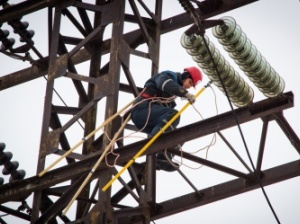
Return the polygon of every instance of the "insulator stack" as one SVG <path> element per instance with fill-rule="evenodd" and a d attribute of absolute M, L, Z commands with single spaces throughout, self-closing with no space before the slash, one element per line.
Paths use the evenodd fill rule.
<path fill-rule="evenodd" d="M 0 6 L 2 6 L 8 2 L 8 0 L 0 0 Z"/>
<path fill-rule="evenodd" d="M 215 47 L 213 43 L 209 41 L 209 39 L 205 34 L 204 37 L 206 42 L 212 55 L 213 60 L 206 48 L 206 46 L 202 36 L 197 35 L 193 35 L 189 36 L 184 33 L 181 38 L 181 45 L 186 49 L 187 53 L 191 55 L 193 59 L 213 83 L 225 94 L 222 84 L 223 82 L 230 99 L 233 104 L 238 107 L 246 106 L 253 101 L 254 94 L 252 89 L 225 59 Z M 214 61 L 220 75 L 220 79 L 215 66 L 214 68 L 213 59 Z"/>
<path fill-rule="evenodd" d="M 18 31 L 23 34 L 24 37 L 31 40 L 31 39 L 34 35 L 36 33 L 32 30 L 27 30 L 28 26 L 29 28 L 29 23 L 25 21 L 26 22 L 21 22 L 19 17 L 19 19 L 13 20 L 10 24 L 14 26 L 17 30 L 14 29 L 14 33 L 18 33 Z M 20 40 L 21 42 L 25 42 L 24 38 L 21 35 Z"/>
<path fill-rule="evenodd" d="M 10 34 L 8 30 L 2 30 L 1 28 L 2 24 L 0 22 L 0 40 L 2 43 L 0 47 L 0 50 L 3 51 L 8 50 L 6 49 L 11 49 L 14 44 L 15 44 L 15 40 L 12 38 L 8 38 L 9 34 Z"/>
<path fill-rule="evenodd" d="M 10 174 L 9 182 L 14 182 L 12 181 L 20 180 L 24 179 L 24 178 L 26 174 L 24 170 L 17 170 L 19 166 L 19 163 L 16 161 L 11 162 L 12 156 L 13 156 L 11 152 L 4 152 L 5 146 L 5 144 L 4 143 L 0 143 L 0 165 L 3 165 L 4 167 L 2 172 L 4 175 L 8 175 Z"/>
<path fill-rule="evenodd" d="M 179 2 L 181 5 L 185 10 L 185 11 L 190 12 L 194 10 L 194 8 L 192 4 L 189 0 L 179 0 Z"/>
<path fill-rule="evenodd" d="M 223 46 L 223 47 L 229 54 L 232 59 L 237 63 L 240 68 L 249 78 L 254 84 L 265 96 L 270 98 L 277 96 L 283 92 L 285 87 L 285 82 L 271 66 L 251 42 L 247 37 L 240 27 L 232 17 L 223 17 L 224 24 L 213 27 L 212 32 L 213 34 Z"/>

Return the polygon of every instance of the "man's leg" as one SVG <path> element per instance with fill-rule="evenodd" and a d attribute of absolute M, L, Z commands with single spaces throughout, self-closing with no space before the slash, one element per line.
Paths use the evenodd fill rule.
<path fill-rule="evenodd" d="M 157 154 L 156 159 L 157 157 L 157 169 L 160 170 L 164 170 L 170 172 L 172 172 L 176 170 L 179 166 L 179 164 L 175 162 L 172 161 L 172 160 L 174 156 L 172 153 L 168 152 L 168 149 L 166 149 L 158 153 Z M 166 131 L 167 132 L 175 129 L 175 127 L 171 124 Z M 181 149 L 181 145 L 177 144 L 179 145 L 170 148 L 174 149 L 179 150 Z M 164 120 L 163 121 L 165 124 L 169 121 Z"/>
<path fill-rule="evenodd" d="M 140 105 L 132 112 L 132 120 L 139 130 L 143 128 L 142 132 L 149 134 L 149 137 L 153 137 L 157 133 L 158 133 L 163 126 L 177 113 L 177 110 L 170 108 L 164 107 L 160 105 L 155 103 L 151 104 L 150 109 L 148 103 Z M 157 153 L 157 164 L 156 166 L 157 170 L 164 170 L 170 172 L 177 170 L 168 160 L 164 155 L 164 151 Z M 172 130 L 172 128 L 176 128 L 180 120 L 179 116 L 171 125 L 166 131 Z M 171 159 L 173 158 L 169 157 L 171 161 Z"/>
<path fill-rule="evenodd" d="M 156 110 L 152 110 L 151 118 L 153 122 L 152 125 L 154 126 L 150 134 L 150 136 L 153 136 L 163 128 L 169 120 L 170 120 L 176 115 L 178 111 L 174 109 L 160 106 L 162 107 L 153 108 Z M 166 131 L 169 131 L 175 128 L 176 128 L 179 123 L 180 119 L 180 117 L 179 117 L 173 121 L 171 125 L 173 127 L 170 127 L 170 125 Z"/>
<path fill-rule="evenodd" d="M 156 157 L 157 161 L 156 166 L 157 170 L 163 170 L 168 172 L 172 172 L 176 170 L 179 165 L 178 163 L 172 162 L 173 155 L 167 151 L 163 150 L 164 151 L 158 152 Z M 174 109 L 170 108 L 165 108 L 165 107 L 160 109 L 164 112 L 157 121 L 159 121 L 151 133 L 151 136 L 153 136 L 162 128 L 166 125 L 168 121 L 172 119 L 177 113 L 178 112 Z M 179 117 L 164 131 L 167 132 L 175 129 L 179 123 L 180 119 L 180 117 Z"/>

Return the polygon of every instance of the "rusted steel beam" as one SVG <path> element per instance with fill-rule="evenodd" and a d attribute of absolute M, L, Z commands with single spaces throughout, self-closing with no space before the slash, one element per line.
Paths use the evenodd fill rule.
<path fill-rule="evenodd" d="M 75 73 L 77 73 L 75 66 L 75 65 L 71 59 L 66 46 L 61 37 L 60 35 L 59 38 L 59 48 L 58 53 L 64 55 L 59 57 L 60 58 L 64 57 L 63 56 L 66 58 L 68 71 Z M 89 100 L 84 87 L 81 81 L 81 80 L 76 79 L 72 79 L 74 86 L 76 89 L 78 93 L 80 99 L 79 101 L 83 103 L 85 103 L 89 102 Z M 64 74 L 65 76 L 67 71 L 65 69 Z"/>
<path fill-rule="evenodd" d="M 72 198 L 84 180 L 86 176 L 87 175 L 83 175 L 79 178 L 69 186 L 69 188 L 61 195 L 57 201 L 47 208 L 46 209 L 40 217 L 34 222 L 35 224 L 44 223 L 49 223 L 50 220 L 54 218 L 58 215 L 62 213 L 62 210 L 66 207 L 68 203 Z"/>
<path fill-rule="evenodd" d="M 47 74 L 48 73 L 48 69 L 46 67 L 44 68 L 39 68 L 39 67 L 34 65 L 34 66 L 15 72 L 12 73 L 1 77 L 0 80 L 0 90 L 2 90 L 21 84 L 35 79 L 43 76 Z"/>
<path fill-rule="evenodd" d="M 221 5 L 219 8 L 214 10 L 210 12 L 201 12 L 201 10 L 196 8 L 195 12 L 200 15 L 201 19 L 207 19 L 220 14 L 227 12 L 254 2 L 259 1 L 257 0 L 240 0 L 236 1 L 228 0 L 223 0 Z M 193 19 L 188 12 L 183 14 L 180 14 L 176 16 L 163 20 L 161 23 L 162 34 L 170 32 L 186 26 L 189 25 L 193 24 Z"/>
<path fill-rule="evenodd" d="M 118 56 L 122 50 L 120 47 L 123 37 L 124 21 L 126 0 L 123 0 L 109 2 L 111 16 L 112 15 L 118 15 L 111 17 L 99 13 L 99 16 L 101 15 L 101 22 L 102 26 L 104 24 L 103 19 L 111 18 L 112 32 L 111 30 L 112 40 L 109 49 L 110 53 L 109 57 L 108 70 L 106 77 L 106 84 L 111 90 L 111 94 L 107 95 L 106 100 L 104 117 L 105 121 L 107 119 L 117 112 L 118 107 L 119 93 L 119 86 L 121 71 L 121 61 Z M 111 191 L 104 192 L 98 192 L 98 202 L 101 209 L 106 212 L 103 222 L 109 222 L 105 220 L 111 219 L 108 214 L 112 209 L 110 202 L 111 195 Z M 104 128 L 104 132 L 106 133 L 101 140 L 102 145 L 100 149 L 103 150 L 109 143 L 116 132 L 117 131 L 115 127 L 120 127 L 118 120 L 114 120 L 108 124 Z M 100 60 L 101 52 L 97 52 L 100 47 L 102 47 L 102 42 L 98 45 L 94 45 L 94 54 L 92 55 L 98 54 L 98 57 Z M 110 177 L 105 175 L 105 179 L 99 177 L 100 182 L 108 179 Z M 100 66 L 98 63 L 97 69 L 95 66 L 95 71 L 97 71 L 95 75 L 99 75 L 98 73 Z M 84 214 L 77 210 L 77 217 Z M 95 17 L 95 26 L 100 19 L 98 16 L 98 21 Z M 107 167 L 107 171 L 112 170 Z M 90 153 L 92 148 L 90 146 Z M 93 63 L 92 59 L 90 63 Z"/>
<path fill-rule="evenodd" d="M 123 189 L 125 189 L 127 193 L 131 195 L 134 200 L 138 203 L 140 203 L 141 198 L 141 194 L 138 195 L 133 191 L 131 186 L 127 185 L 127 183 L 122 179 L 124 178 L 119 178 L 119 182 L 123 185 Z M 115 175 L 119 172 L 115 169 L 114 168 L 113 175 Z M 143 191 L 143 189 L 141 187 L 139 188 L 136 187 L 136 189 L 139 189 Z M 138 178 L 131 178 L 133 179 L 137 179 Z M 130 176 L 132 177 L 132 175 Z"/>
<path fill-rule="evenodd" d="M 61 1 L 59 0 L 42 0 L 38 1 L 34 0 L 28 0 L 4 9 L 0 10 L 0 23 L 15 19 L 34 12 L 47 7 L 52 7 L 56 5 L 61 3 Z M 220 8 L 206 15 L 202 15 L 203 18 L 207 18 L 210 17 L 241 7 L 254 2 L 259 1 L 257 0 L 240 0 L 236 1 L 228 0 L 223 0 Z M 79 3 L 75 3 L 78 1 L 72 0 L 67 0 L 63 2 L 68 4 L 71 5 L 76 5 L 80 6 Z M 198 13 L 201 13 L 201 10 L 197 10 Z M 91 9 L 92 11 L 92 5 L 91 7 L 90 11 Z"/>
<path fill-rule="evenodd" d="M 44 8 L 48 7 L 52 7 L 62 3 L 60 0 L 38 0 L 40 1 L 32 0 L 28 0 L 17 4 L 6 7 L 4 9 L 0 10 L 0 23 L 2 23 L 22 17 L 25 15 L 32 13 Z M 63 3 L 70 5 L 74 4 L 75 0 L 67 0 Z"/>
<path fill-rule="evenodd" d="M 254 190 L 260 188 L 260 185 L 258 181 L 254 181 L 250 182 L 246 181 L 242 178 L 238 178 L 233 180 L 203 189 L 200 189 L 195 192 L 179 196 L 175 198 L 161 202 L 157 205 L 157 209 L 151 214 L 151 220 L 155 220 L 189 210 L 198 207 L 203 206 L 210 203 Z M 300 160 L 299 160 L 285 164 L 277 166 L 264 171 L 261 180 L 262 185 L 266 186 L 299 176 L 300 174 Z M 140 223 L 139 220 L 142 220 L 141 213 L 138 206 L 133 208 L 121 209 L 113 213 L 115 218 L 122 218 L 122 224 Z"/>
<path fill-rule="evenodd" d="M 57 153 L 58 155 L 60 151 L 65 150 L 69 150 L 70 148 L 70 146 L 66 135 L 64 134 L 66 133 L 61 133 L 61 135 L 59 131 L 58 131 L 54 134 L 60 135 L 59 139 L 60 145 L 62 149 L 63 150 L 56 150 L 52 153 Z M 51 117 L 50 126 L 52 130 L 59 130 L 62 126 L 59 118 L 57 113 L 53 112 L 52 114 L 51 112 Z M 72 163 L 76 161 L 74 160 L 77 159 L 76 155 L 74 156 L 72 155 L 66 159 L 68 163 Z M 56 140 L 55 138 L 54 142 Z M 56 141 L 55 144 L 57 144 Z M 52 149 L 54 148 L 53 146 Z M 52 141 L 51 142 L 52 144 Z"/>
<path fill-rule="evenodd" d="M 200 197 L 196 194 L 194 192 L 189 194 L 183 195 L 176 198 L 159 203 L 160 209 L 155 212 L 152 217 L 152 221 L 161 218 L 191 209 L 197 207 L 201 206 L 223 199 L 236 195 L 260 188 L 260 185 L 257 181 L 253 182 L 245 182 L 244 178 L 239 178 L 234 180 L 204 189 L 198 190 L 202 193 L 202 197 Z M 264 171 L 261 180 L 262 185 L 266 186 L 299 176 L 300 174 L 300 159 L 286 164 L 274 167 Z"/>
<path fill-rule="evenodd" d="M 157 148 L 161 149 L 165 148 L 169 148 L 175 145 L 180 144 L 187 141 L 201 137 L 223 130 L 237 125 L 236 120 L 233 113 L 235 113 L 240 124 L 259 118 L 276 113 L 288 108 L 293 107 L 293 92 L 288 92 L 277 97 L 263 100 L 255 103 L 247 107 L 241 108 L 221 114 L 217 116 L 212 117 L 177 129 L 171 132 L 164 133 L 161 137 L 157 139 L 155 143 L 148 149 L 151 150 Z M 155 150 L 156 153 L 160 150 Z"/>
<path fill-rule="evenodd" d="M 237 158 L 244 166 L 248 171 L 249 172 L 251 172 L 251 168 L 248 165 L 241 157 L 236 151 L 230 143 L 221 132 L 217 132 L 219 136 L 227 146 Z"/>
<path fill-rule="evenodd" d="M 285 117 L 284 117 L 282 112 L 279 112 L 273 115 L 273 116 L 278 124 L 281 128 L 285 134 L 288 139 L 289 139 L 291 143 L 295 148 L 300 155 L 300 142 L 299 138 L 288 122 Z"/>
<path fill-rule="evenodd" d="M 129 2 L 133 11 L 133 12 L 135 16 L 136 19 L 137 17 L 137 21 L 139 25 L 140 29 L 142 32 L 143 36 L 145 40 L 144 40 L 149 47 L 150 43 L 150 37 L 147 29 L 142 19 L 137 6 L 136 5 L 135 1 L 131 0 L 129 0 Z"/>
<path fill-rule="evenodd" d="M 87 11 L 82 8 L 78 7 L 77 9 L 83 24 L 87 32 L 91 33 L 93 31 L 93 27 L 87 13 Z M 97 4 L 93 5 L 95 9 L 96 8 L 100 8 Z M 86 4 L 81 4 L 84 5 L 88 5 Z M 98 14 L 99 14 L 99 12 L 95 13 Z"/>
<path fill-rule="evenodd" d="M 132 177 L 133 176 L 131 173 L 131 180 L 126 184 L 131 188 L 129 189 L 134 189 L 134 187 L 139 195 L 141 194 L 141 191 L 142 183 L 144 169 L 145 164 L 139 165 L 140 164 L 135 164 L 130 168 L 129 172 L 134 174 L 135 177 Z M 111 197 L 111 202 L 114 206 L 115 205 L 125 198 L 129 193 L 124 187 L 123 187 L 112 196 L 114 197 Z"/>
<path fill-rule="evenodd" d="M 125 75 L 129 84 L 127 87 L 130 88 L 129 91 L 129 92 L 134 94 L 134 95 L 136 98 L 139 93 L 139 91 L 136 85 L 133 77 L 130 71 L 130 64 L 129 60 L 130 56 L 130 52 L 131 50 L 126 42 L 122 40 L 120 44 L 122 51 L 120 51 L 119 56 L 119 57 L 121 61 L 121 65 Z M 121 84 L 119 86 L 119 90 L 121 90 L 121 88 L 126 86 Z"/>
<path fill-rule="evenodd" d="M 42 190 L 54 185 L 77 177 L 81 175 L 85 172 L 92 169 L 93 166 L 99 158 L 100 152 L 87 156 L 87 159 L 71 164 L 59 168 L 48 172 L 42 177 L 35 176 L 21 181 L 0 186 L 0 203 L 2 203 L 23 197 L 29 193 L 38 190 Z M 236 122 L 231 111 L 225 113 L 177 129 L 171 132 L 165 133 L 160 136 L 144 154 L 150 154 L 161 151 L 161 149 L 171 147 L 180 143 L 205 136 L 227 128 L 235 126 Z M 239 108 L 234 111 L 240 123 L 244 123 L 290 108 L 293 106 L 293 94 L 289 92 L 277 97 L 264 100 L 254 103 L 251 107 Z M 117 162 L 119 166 L 128 162 L 148 141 L 148 139 L 140 141 L 116 149 L 116 153 L 121 154 Z M 107 169 L 106 164 L 101 164 L 98 170 Z M 111 165 L 116 158 L 108 157 L 108 161 Z"/>
<path fill-rule="evenodd" d="M 261 137 L 258 153 L 256 165 L 257 174 L 261 172 L 261 170 L 263 159 L 264 152 L 266 140 L 268 127 L 269 123 L 268 117 L 270 117 L 271 116 L 267 116 L 267 118 L 263 119 L 263 123 Z"/>
<path fill-rule="evenodd" d="M 25 212 L 18 211 L 14 209 L 9 208 L 5 206 L 0 205 L 0 211 L 6 214 L 12 215 L 16 217 L 20 218 L 24 220 L 30 221 L 30 215 L 23 213 Z M 5 223 L 4 220 L 3 223 Z"/>
<path fill-rule="evenodd" d="M 59 33 L 61 17 L 61 12 L 62 8 L 56 6 L 54 19 L 53 32 L 51 38 L 51 50 L 49 53 L 49 59 L 48 78 L 45 97 L 43 117 L 42 127 L 41 132 L 41 136 L 40 147 L 37 164 L 37 172 L 38 172 L 44 169 L 45 165 L 46 158 L 44 156 L 47 151 L 48 146 L 47 141 L 47 136 L 49 131 L 51 116 L 51 111 L 54 83 L 54 79 L 64 73 L 66 68 L 67 61 L 63 59 L 66 57 L 58 58 L 56 56 L 58 52 L 59 38 Z M 39 216 L 40 209 L 42 202 L 41 196 L 42 196 L 41 191 L 35 191 L 34 193 L 33 202 L 32 217 L 31 221 L 33 222 L 37 220 Z M 57 60 L 62 59 L 64 60 Z"/>
<path fill-rule="evenodd" d="M 81 110 L 62 126 L 61 127 L 60 122 L 57 116 L 55 117 L 56 119 L 54 120 L 54 116 L 52 112 L 51 115 L 51 121 L 56 123 L 59 122 L 59 128 L 52 131 L 47 132 L 45 135 L 46 139 L 48 139 L 45 144 L 45 148 L 48 150 L 43 151 L 41 155 L 45 156 L 49 154 L 54 152 L 53 151 L 58 148 L 58 144 L 61 139 L 61 134 L 62 134 L 75 123 L 84 115 L 88 113 L 89 109 L 90 111 L 100 99 L 94 99 L 94 101 L 90 101 L 85 107 L 81 108 Z M 89 133 L 93 131 L 96 128 L 94 127 L 93 126 L 93 130 L 89 130 Z M 52 123 L 50 126 L 56 125 Z"/>
<path fill-rule="evenodd" d="M 113 212 L 115 223 L 120 223 L 124 224 L 126 223 L 130 224 L 137 223 L 146 223 L 144 222 L 140 222 L 144 219 L 143 215 L 145 208 L 141 206 L 137 207 L 131 208 L 125 208 L 121 210 L 115 211 Z M 134 217 L 134 219 L 131 219 L 131 217 Z"/>
<path fill-rule="evenodd" d="M 33 65 L 32 67 L 15 72 L 2 77 L 0 77 L 0 90 L 2 90 L 40 77 L 47 74 L 47 68 L 39 68 Z M 161 34 L 164 34 L 170 32 L 188 25 L 192 25 L 193 21 L 188 13 L 183 13 L 167 19 L 161 21 Z M 218 11 L 211 13 L 203 14 L 202 18 L 206 19 L 216 15 L 257 1 L 258 0 L 250 0 L 234 1 L 226 0 Z M 124 34 L 124 39 L 130 46 L 135 47 L 139 46 L 141 44 L 145 43 L 145 40 L 142 36 L 142 30 L 136 30 Z M 79 64 L 90 59 L 90 55 L 86 49 L 82 49 L 75 54 L 71 59 L 74 64 Z M 102 54 L 107 54 L 110 47 L 111 39 L 104 41 L 102 48 Z M 46 57 L 43 61 L 48 61 Z M 1 14 L 0 16 L 0 23 L 1 21 Z M 4 11 L 2 9 L 1 13 Z M 17 15 L 20 16 L 20 14 Z"/>
<path fill-rule="evenodd" d="M 153 28 L 151 32 L 148 32 L 151 36 L 149 44 L 149 55 L 152 61 L 151 66 L 151 77 L 158 73 L 159 69 L 159 62 L 160 56 L 159 49 L 160 51 L 161 31 L 161 23 L 157 21 L 161 21 L 162 17 L 163 6 L 163 2 L 159 0 L 156 0 L 155 7 L 155 16 L 156 20 L 153 24 Z M 156 180 L 157 179 L 156 172 L 156 158 L 155 154 L 148 154 L 146 157 L 146 170 L 144 180 L 145 178 L 145 188 L 146 194 L 144 194 L 144 203 L 148 203 L 150 205 L 148 211 L 143 215 L 148 218 L 145 221 L 145 223 L 150 223 L 149 217 L 148 213 L 152 211 L 156 206 L 156 190 L 157 192 L 156 185 L 157 187 Z M 145 195 L 147 195 L 147 199 L 145 199 Z M 138 1 L 141 3 L 143 1 Z"/>
<path fill-rule="evenodd" d="M 186 159 L 192 161 L 196 163 L 202 164 L 209 167 L 228 174 L 231 175 L 238 177 L 241 177 L 247 180 L 251 180 L 254 179 L 254 176 L 252 172 L 251 171 L 251 175 L 235 170 L 228 167 L 226 167 L 217 163 L 212 162 L 208 160 L 195 156 L 185 152 L 181 152 L 177 150 L 170 149 L 169 152 L 170 152 L 178 156 L 181 156 Z"/>
<path fill-rule="evenodd" d="M 70 11 L 67 8 L 63 10 L 63 14 L 67 16 L 72 23 L 83 36 L 87 36 L 88 34 L 87 30 L 83 27 L 82 26 Z"/>

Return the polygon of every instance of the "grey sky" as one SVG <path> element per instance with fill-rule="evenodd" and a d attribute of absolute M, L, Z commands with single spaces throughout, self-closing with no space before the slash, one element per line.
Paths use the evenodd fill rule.
<path fill-rule="evenodd" d="M 300 90 L 297 76 L 299 72 L 300 33 L 299 29 L 300 21 L 300 2 L 296 0 L 262 0 L 215 17 L 229 16 L 233 17 L 251 41 L 270 64 L 285 81 L 285 92 L 292 91 L 295 96 L 295 107 L 284 111 L 285 116 L 298 136 L 300 132 L 299 111 L 299 100 Z M 0 92 L 1 113 L 0 120 L 0 141 L 6 144 L 6 150 L 14 154 L 13 159 L 20 163 L 19 169 L 26 169 L 26 178 L 36 174 L 37 155 L 39 148 L 46 80 L 41 78 Z M 184 223 L 229 224 L 277 223 L 260 189 L 254 191 L 233 197 L 162 219 L 155 221 L 156 224 L 180 224 Z M 282 224 L 299 224 L 300 179 L 298 177 L 265 188 L 271 202 Z M 160 70 L 167 70 L 181 71 L 184 67 L 196 64 L 180 44 L 180 38 L 187 27 L 162 36 L 161 45 Z M 276 123 L 272 122 L 269 127 L 266 149 L 264 168 L 270 167 L 299 159 L 299 156 Z M 217 96 L 216 105 L 213 93 L 209 88 L 198 98 L 194 108 L 190 107 L 182 116 L 180 126 L 186 125 L 201 120 L 199 113 L 205 118 L 216 115 L 216 106 L 219 113 L 231 110 L 225 97 L 218 89 L 214 87 Z M 189 186 L 177 173 L 167 173 L 159 171 L 157 177 L 157 184 L 158 188 L 157 197 L 158 202 L 163 201 L 184 193 Z M 182 170 L 200 190 L 204 188 L 230 180 L 234 178 L 205 167 L 194 169 L 183 165 Z M 33 29 L 36 33 L 33 38 L 40 50 L 43 45 L 47 46 L 47 41 L 40 41 L 45 39 L 47 18 L 43 12 L 39 14 L 29 15 L 23 18 L 30 23 L 29 29 Z M 224 146 L 220 139 L 217 139 L 217 143 L 209 149 L 208 159 L 232 167 L 240 167 L 236 159 Z M 261 130 L 261 121 L 256 121 L 242 126 L 248 147 L 255 162 Z M 1 76 L 28 67 L 29 63 L 17 62 L 0 53 Z M 238 134 L 237 128 L 225 131 L 224 133 L 247 162 L 246 153 Z M 132 66 L 133 74 L 138 74 L 142 77 L 136 81 L 140 87 L 149 76 L 150 70 L 145 71 L 145 66 L 136 59 L 136 66 Z M 183 149 L 189 152 L 193 152 L 207 145 L 211 141 L 212 135 L 208 137 L 185 144 Z M 68 105 L 76 105 L 77 99 L 72 98 L 71 91 L 64 91 L 64 83 L 57 83 L 56 88 L 66 101 Z M 173 0 L 165 0 L 165 7 L 170 7 L 170 15 L 183 11 L 178 2 Z M 227 54 L 212 35 L 210 29 L 205 32 L 227 59 Z M 255 93 L 254 103 L 265 98 L 253 85 Z M 83 74 L 88 73 L 88 68 L 84 64 L 79 72 Z M 74 144 L 81 139 L 75 133 L 73 141 Z M 177 99 L 178 109 L 185 103 Z M 13 222 L 11 217 L 2 218 L 9 223 Z M 205 158 L 205 152 L 201 151 L 198 155 Z M 198 168 L 197 164 L 186 164 L 194 168 Z M 246 81 L 250 84 L 249 79 L 240 72 Z M 232 65 L 238 69 L 232 60 L 228 59 Z M 15 209 L 21 204 L 15 202 Z M 203 83 L 204 85 L 208 80 L 206 76 Z M 56 96 L 55 101 L 59 104 L 59 100 Z M 198 86 L 196 92 L 202 86 Z M 43 48 L 45 53 L 47 48 Z"/>

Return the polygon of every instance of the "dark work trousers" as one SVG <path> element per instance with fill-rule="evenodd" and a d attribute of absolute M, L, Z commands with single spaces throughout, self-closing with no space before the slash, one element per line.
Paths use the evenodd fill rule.
<path fill-rule="evenodd" d="M 151 102 L 151 100 L 147 100 L 137 105 L 132 109 L 131 114 L 131 118 L 136 127 L 143 132 L 149 134 L 149 137 L 153 137 L 154 135 L 160 131 L 160 130 L 178 111 L 172 108 L 167 107 L 163 106 L 157 102 Z M 170 126 L 166 131 L 176 128 L 179 123 L 180 119 L 180 115 L 172 124 L 172 129 Z M 142 100 L 143 99 L 139 97 L 136 101 L 137 102 Z M 145 128 L 142 130 L 140 129 Z"/>

